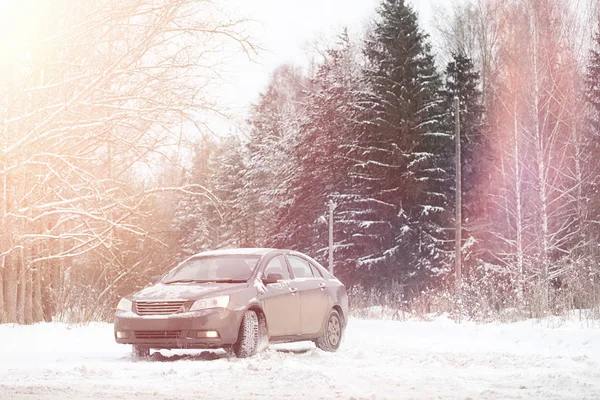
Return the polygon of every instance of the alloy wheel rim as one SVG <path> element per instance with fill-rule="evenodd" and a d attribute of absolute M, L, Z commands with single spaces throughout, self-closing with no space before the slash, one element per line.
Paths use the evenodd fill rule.
<path fill-rule="evenodd" d="M 339 342 L 341 335 L 341 328 L 340 324 L 339 319 L 334 316 L 332 316 L 329 321 L 328 326 L 328 331 L 330 340 L 332 345 L 336 346 Z"/>

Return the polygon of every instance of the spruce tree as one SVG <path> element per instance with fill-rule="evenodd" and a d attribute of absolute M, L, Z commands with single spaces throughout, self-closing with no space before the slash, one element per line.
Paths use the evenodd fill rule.
<path fill-rule="evenodd" d="M 490 159 L 486 159 L 491 152 L 487 141 L 486 128 L 484 122 L 484 108 L 482 102 L 482 94 L 480 90 L 479 74 L 475 71 L 473 61 L 461 53 L 455 53 L 445 69 L 445 86 L 443 92 L 445 114 L 444 125 L 444 130 L 450 133 L 455 132 L 455 113 L 454 98 L 458 97 L 460 106 L 461 148 L 462 204 L 462 235 L 464 243 L 474 236 L 481 236 L 482 232 L 476 232 L 486 226 L 485 216 L 488 184 L 486 176 L 491 165 Z M 454 181 L 456 172 L 455 159 L 456 155 L 454 150 L 448 168 Z M 452 209 L 455 204 L 455 186 L 454 184 L 449 197 Z M 462 256 L 477 261 L 469 253 Z"/>
<path fill-rule="evenodd" d="M 214 237 L 213 241 L 216 248 L 224 248 L 247 247 L 252 240 L 249 230 L 250 222 L 249 217 L 245 212 L 245 204 L 240 200 L 245 185 L 244 178 L 245 168 L 244 153 L 245 149 L 237 136 L 231 136 L 223 139 L 210 157 L 209 162 L 210 176 L 209 189 L 218 200 L 218 208 L 211 213 L 212 218 L 210 222 L 214 227 Z"/>
<path fill-rule="evenodd" d="M 484 108 L 482 104 L 482 94 L 479 88 L 479 74 L 475 70 L 472 60 L 461 53 L 453 54 L 453 59 L 448 63 L 445 73 L 445 87 L 443 93 L 444 107 L 446 111 L 445 130 L 451 133 L 455 130 L 455 119 L 454 98 L 458 97 L 460 106 L 461 144 L 463 204 L 463 218 L 467 221 L 477 214 L 478 202 L 481 198 L 477 192 L 478 185 L 482 169 L 479 161 L 485 145 L 485 136 L 483 119 L 484 113 Z"/>
<path fill-rule="evenodd" d="M 184 194 L 180 196 L 174 217 L 174 227 L 179 236 L 178 240 L 182 256 L 187 256 L 210 249 L 244 247 L 250 241 L 248 229 L 249 223 L 241 197 L 244 186 L 244 174 L 245 170 L 244 155 L 244 149 L 238 137 L 229 137 L 219 141 L 206 141 L 197 148 L 191 175 L 187 183 L 199 185 L 204 189 L 197 194 Z"/>
<path fill-rule="evenodd" d="M 452 210 L 449 206 L 450 182 L 449 159 L 452 155 L 452 135 L 443 130 L 443 111 L 441 93 L 441 79 L 436 70 L 426 35 L 419 29 L 415 12 L 402 0 L 383 0 L 378 12 L 379 17 L 365 46 L 368 63 L 365 73 L 371 92 L 364 95 L 365 120 L 364 131 L 354 153 L 357 160 L 353 174 L 360 189 L 364 233 L 372 238 L 366 246 L 367 253 L 358 263 L 368 268 L 375 280 L 411 282 L 423 282 L 427 277 L 439 274 L 447 265 L 449 252 L 447 227 L 451 221 Z"/>
<path fill-rule="evenodd" d="M 186 193 L 181 195 L 176 207 L 173 224 L 178 237 L 180 252 L 179 257 L 184 258 L 200 252 L 214 248 L 215 244 L 214 237 L 214 231 L 215 227 L 212 223 L 215 219 L 214 213 L 216 212 L 215 203 L 216 199 L 203 193 L 191 194 Z M 214 149 L 214 143 L 206 141 L 197 147 L 189 183 L 199 185 L 210 190 L 211 175 L 210 164 L 210 156 Z"/>
<path fill-rule="evenodd" d="M 345 155 L 353 133 L 357 113 L 354 102 L 358 68 L 354 59 L 355 52 L 345 31 L 340 37 L 339 44 L 326 52 L 325 59 L 312 79 L 304 100 L 302 110 L 303 118 L 293 152 L 297 156 L 289 193 L 290 199 L 282 209 L 278 219 L 279 246 L 301 250 L 325 261 L 328 243 L 327 226 L 323 218 L 327 213 L 327 204 L 329 200 L 335 200 L 346 183 L 348 172 L 348 161 Z"/>
<path fill-rule="evenodd" d="M 281 240 L 282 233 L 277 228 L 277 221 L 282 209 L 290 200 L 291 183 L 299 155 L 293 152 L 302 120 L 301 105 L 304 98 L 307 84 L 306 79 L 298 69 L 285 65 L 275 71 L 266 91 L 262 93 L 258 102 L 253 108 L 251 116 L 248 122 L 250 126 L 250 139 L 247 145 L 248 153 L 247 169 L 244 175 L 245 185 L 240 198 L 245 207 L 245 213 L 251 222 L 249 229 L 252 245 L 261 247 L 266 246 L 271 247 Z"/>

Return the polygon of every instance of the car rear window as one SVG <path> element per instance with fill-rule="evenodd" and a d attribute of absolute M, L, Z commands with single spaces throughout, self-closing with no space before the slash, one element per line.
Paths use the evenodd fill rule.
<path fill-rule="evenodd" d="M 250 278 L 260 259 L 260 256 L 252 255 L 226 255 L 224 256 L 212 256 L 195 258 L 188 260 L 164 277 L 163 282 L 167 283 L 191 281 L 245 281 Z"/>

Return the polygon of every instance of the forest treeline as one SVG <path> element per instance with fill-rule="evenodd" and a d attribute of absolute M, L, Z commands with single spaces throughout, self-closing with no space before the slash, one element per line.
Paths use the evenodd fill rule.
<path fill-rule="evenodd" d="M 456 312 L 476 318 L 491 318 L 510 309 L 534 316 L 580 308 L 600 308 L 600 173 L 600 41 L 596 4 L 590 0 L 583 12 L 567 0 L 471 0 L 438 17 L 435 47 L 408 1 L 383 0 L 363 35 L 343 31 L 319 52 L 310 68 L 281 64 L 251 110 L 241 134 L 216 136 L 204 133 L 196 144 L 191 169 L 180 152 L 186 131 L 205 132 L 198 111 L 216 109 L 204 90 L 214 76 L 205 76 L 215 60 L 205 58 L 211 37 L 237 25 L 226 22 L 190 18 L 191 10 L 211 4 L 197 0 L 96 2 L 80 0 L 79 15 L 57 19 L 64 25 L 48 27 L 54 52 L 42 46 L 19 68 L 2 64 L 7 90 L 0 90 L 2 122 L 0 316 L 2 322 L 30 323 L 44 319 L 90 320 L 110 319 L 115 301 L 187 256 L 203 250 L 228 247 L 280 247 L 302 251 L 328 264 L 328 203 L 334 203 L 334 272 L 348 287 L 354 309 L 375 305 L 415 312 Z M 455 97 L 459 99 L 461 127 L 462 221 L 463 279 L 458 289 L 454 278 L 456 209 Z M 226 34 L 241 46 L 250 46 L 233 30 Z M 147 180 L 149 164 L 156 178 Z"/>
<path fill-rule="evenodd" d="M 355 39 L 343 31 L 308 71 L 286 64 L 277 69 L 250 114 L 247 140 L 230 139 L 207 144 L 197 156 L 192 182 L 207 186 L 220 200 L 220 215 L 207 200 L 182 199 L 175 215 L 183 251 L 191 254 L 201 249 L 225 246 L 262 246 L 290 248 L 311 254 L 327 264 L 327 204 L 334 202 L 335 274 L 352 289 L 355 306 L 381 304 L 399 308 L 449 311 L 459 309 L 474 316 L 488 316 L 513 307 L 532 315 L 598 306 L 600 277 L 599 125 L 600 97 L 600 36 L 590 34 L 598 28 L 568 1 L 475 1 L 456 7 L 449 18 L 438 26 L 444 47 L 438 58 L 414 11 L 406 1 L 383 0 L 365 36 Z M 460 99 L 462 175 L 462 259 L 464 271 L 460 296 L 454 292 L 456 167 L 454 97 Z M 446 65 L 436 66 L 436 59 L 447 59 Z"/>

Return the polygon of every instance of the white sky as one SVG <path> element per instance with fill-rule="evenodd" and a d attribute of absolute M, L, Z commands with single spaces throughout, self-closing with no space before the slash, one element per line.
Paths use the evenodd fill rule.
<path fill-rule="evenodd" d="M 266 86 L 271 73 L 276 67 L 284 63 L 291 63 L 295 65 L 306 65 L 309 58 L 307 49 L 311 43 L 321 38 L 327 41 L 332 41 L 345 25 L 352 31 L 360 32 L 373 17 L 380 0 L 226 0 L 226 4 L 236 11 L 234 17 L 248 17 L 256 22 L 251 33 L 255 40 L 263 49 L 256 60 L 240 59 L 233 68 L 230 84 L 222 89 L 221 95 L 225 101 L 235 108 L 238 113 L 245 114 L 249 105 L 257 100 L 259 94 Z M 423 28 L 431 19 L 431 0 L 411 0 L 420 16 Z"/>

